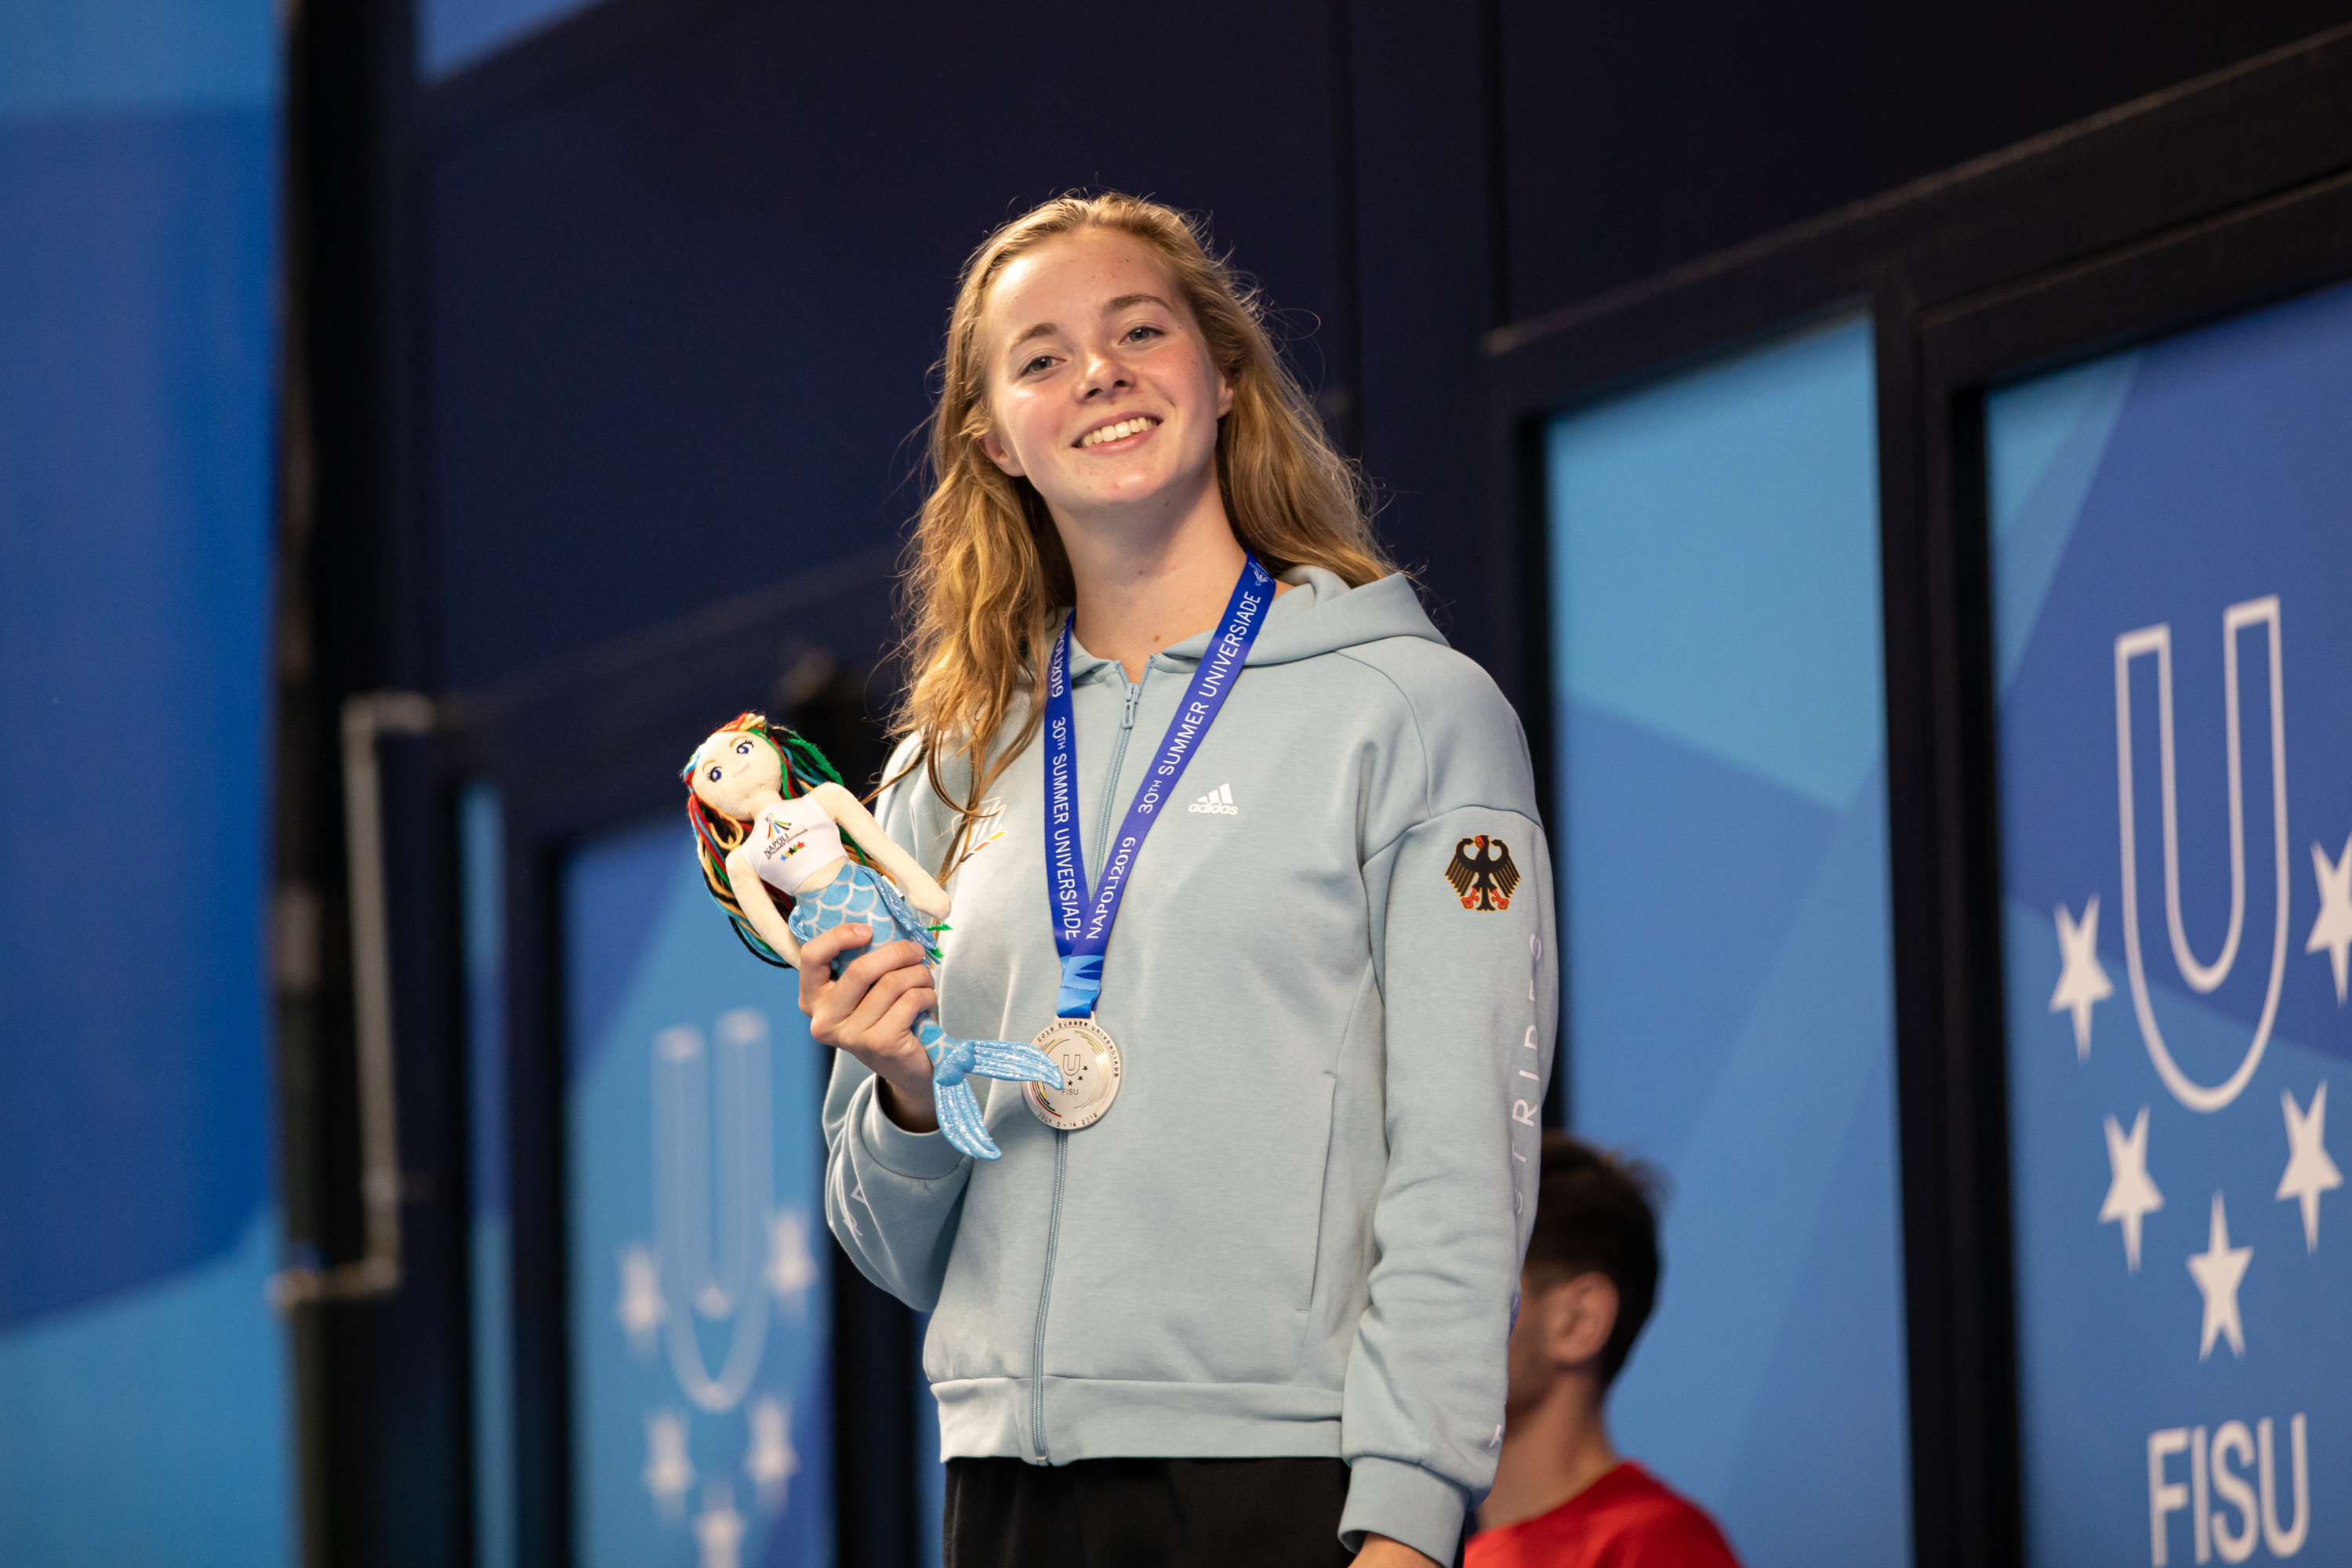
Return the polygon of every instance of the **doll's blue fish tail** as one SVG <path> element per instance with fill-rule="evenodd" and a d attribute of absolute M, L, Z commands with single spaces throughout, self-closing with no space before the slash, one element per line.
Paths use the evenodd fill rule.
<path fill-rule="evenodd" d="M 935 1106 L 940 1125 L 950 1142 L 961 1152 L 977 1159 L 991 1160 L 1001 1158 L 1001 1151 L 991 1139 L 976 1099 L 968 1081 L 961 1081 L 950 1086 L 934 1085 Z"/>
<path fill-rule="evenodd" d="M 976 1040 L 971 1042 L 973 1060 L 968 1071 L 987 1078 L 1020 1081 L 1038 1081 L 1057 1091 L 1066 1088 L 1062 1072 L 1050 1058 L 1028 1045 L 1006 1040 Z"/>
<path fill-rule="evenodd" d="M 949 1063 L 950 1074 L 971 1073 L 989 1078 L 1019 1081 L 1039 1081 L 1058 1091 L 1066 1086 L 1060 1069 L 1045 1056 L 1026 1044 L 1006 1040 L 963 1040 L 946 1035 L 929 1013 L 919 1016 L 915 1032 L 938 1074 L 942 1063 Z"/>

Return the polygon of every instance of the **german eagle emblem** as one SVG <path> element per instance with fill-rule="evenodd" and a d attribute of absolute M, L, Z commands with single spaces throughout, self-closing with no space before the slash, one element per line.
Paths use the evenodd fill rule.
<path fill-rule="evenodd" d="M 1522 877 L 1503 840 L 1480 835 L 1459 839 L 1453 859 L 1444 873 L 1466 910 L 1507 910 Z"/>

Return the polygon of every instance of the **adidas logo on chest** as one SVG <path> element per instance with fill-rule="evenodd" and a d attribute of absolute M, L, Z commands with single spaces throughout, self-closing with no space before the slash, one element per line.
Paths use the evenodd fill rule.
<path fill-rule="evenodd" d="M 1230 784 L 1225 784 L 1192 803 L 1187 808 L 1191 813 L 1232 816 L 1239 815 Z"/>

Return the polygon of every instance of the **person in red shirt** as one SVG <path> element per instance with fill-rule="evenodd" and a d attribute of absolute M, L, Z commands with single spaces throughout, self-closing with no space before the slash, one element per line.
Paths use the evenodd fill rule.
<path fill-rule="evenodd" d="M 1478 1531 L 1466 1543 L 1464 1568 L 1738 1568 L 1734 1553 L 1709 1516 L 1613 1450 L 1605 1421 L 1605 1395 L 1653 1309 L 1660 1270 L 1652 1173 L 1555 1131 L 1545 1134 L 1536 1217 L 1524 1266 L 1519 1309 L 1508 1342 L 1507 1421 L 1495 1485 L 1477 1512 Z"/>

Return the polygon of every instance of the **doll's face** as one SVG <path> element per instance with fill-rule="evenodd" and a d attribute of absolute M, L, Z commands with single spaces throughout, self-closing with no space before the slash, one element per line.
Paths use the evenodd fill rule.
<path fill-rule="evenodd" d="M 728 731 L 712 733 L 697 752 L 692 778 L 693 793 L 709 807 L 738 821 L 751 819 L 767 795 L 781 793 L 782 767 L 772 744 L 746 731 Z"/>

